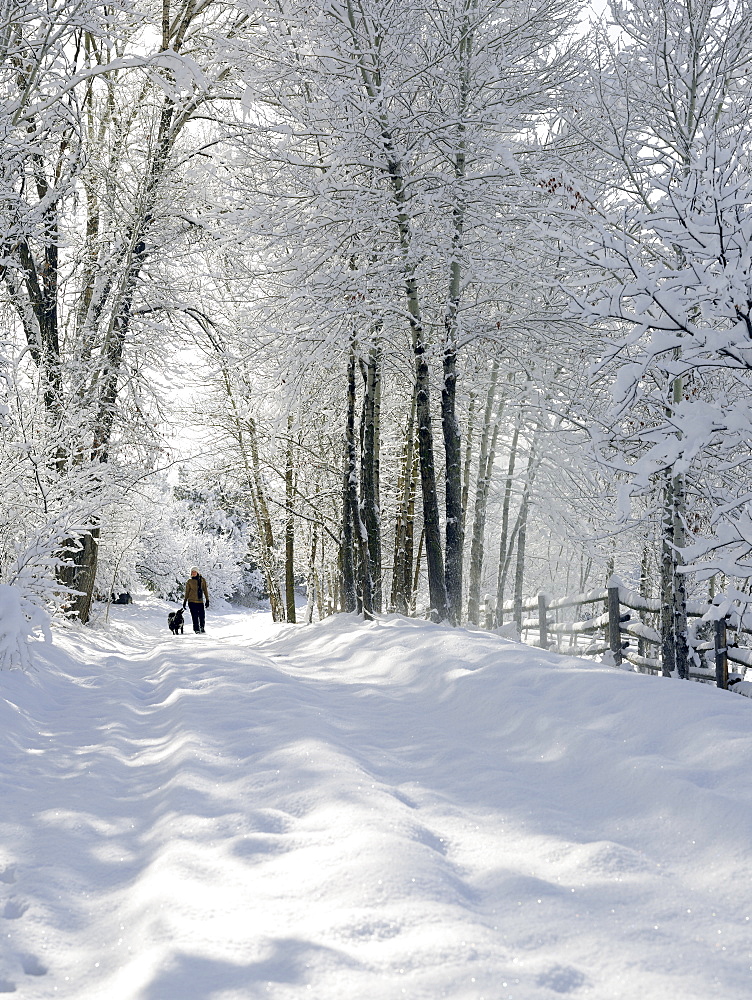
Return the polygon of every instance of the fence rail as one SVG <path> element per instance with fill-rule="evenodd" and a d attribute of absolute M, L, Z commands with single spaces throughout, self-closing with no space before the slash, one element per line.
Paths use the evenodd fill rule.
<path fill-rule="evenodd" d="M 501 611 L 515 616 L 526 642 L 532 629 L 537 632 L 536 646 L 584 656 L 610 653 L 612 661 L 617 666 L 627 661 L 642 672 L 670 674 L 662 662 L 662 641 L 659 622 L 661 602 L 627 589 L 613 577 L 606 588 L 553 599 L 542 593 L 523 603 L 506 602 Z M 695 624 L 689 630 L 689 679 L 713 683 L 722 688 L 729 688 L 729 663 L 739 665 L 745 671 L 752 668 L 752 648 L 744 645 L 744 637 L 752 637 L 752 629 L 745 624 L 745 611 L 727 601 L 720 604 L 716 602 L 687 601 L 687 618 Z M 599 604 L 605 608 L 602 613 L 567 622 L 557 620 L 559 611 Z M 561 649 L 561 639 L 569 637 L 569 649 Z M 578 642 L 579 637 L 591 639 L 589 643 Z M 536 615 L 522 618 L 523 612 Z M 708 633 L 705 637 L 698 636 L 698 631 Z M 732 685 L 740 678 L 732 676 Z"/>

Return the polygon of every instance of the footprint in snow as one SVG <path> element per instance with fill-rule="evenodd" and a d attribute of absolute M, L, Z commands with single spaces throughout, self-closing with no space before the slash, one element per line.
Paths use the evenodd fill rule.
<path fill-rule="evenodd" d="M 8 865 L 0 873 L 0 882 L 7 884 L 13 884 L 16 880 L 16 865 Z"/>
<path fill-rule="evenodd" d="M 31 954 L 19 955 L 19 957 L 24 973 L 29 976 L 39 977 L 47 974 L 48 970 L 46 966 L 35 956 Z"/>
<path fill-rule="evenodd" d="M 12 920 L 21 918 L 30 906 L 27 902 L 13 898 L 11 898 L 6 903 L 2 914 L 5 919 Z"/>
<path fill-rule="evenodd" d="M 6 993 L 16 993 L 16 985 L 12 982 L 0 976 L 0 994 Z"/>
<path fill-rule="evenodd" d="M 536 983 L 540 986 L 561 994 L 571 993 L 586 984 L 586 977 L 577 969 L 566 966 L 556 965 L 538 976 Z"/>
<path fill-rule="evenodd" d="M 3 913 L 3 918 L 10 920 L 20 919 L 28 909 L 29 905 L 27 902 L 11 898 L 6 903 Z"/>

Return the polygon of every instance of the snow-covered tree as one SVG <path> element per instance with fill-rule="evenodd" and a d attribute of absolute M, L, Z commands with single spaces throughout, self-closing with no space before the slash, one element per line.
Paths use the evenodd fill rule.
<path fill-rule="evenodd" d="M 749 384 L 752 289 L 750 270 L 750 95 L 747 78 L 751 63 L 752 7 L 747 3 L 682 0 L 637 1 L 629 4 L 614 3 L 596 31 L 582 86 L 573 96 L 561 141 L 571 149 L 563 172 L 547 182 L 555 198 L 568 188 L 576 193 L 576 212 L 560 229 L 579 263 L 580 288 L 574 294 L 579 315 L 610 334 L 602 349 L 599 372 L 614 377 L 614 430 L 605 434 L 605 447 L 615 468 L 632 477 L 633 492 L 661 494 L 664 667 L 686 677 L 686 554 L 705 563 L 708 573 L 721 568 L 747 576 L 746 484 L 738 489 L 738 464 L 752 433 L 746 396 Z M 696 510 L 687 503 L 705 492 L 706 504 Z M 687 549 L 691 536 L 705 533 L 707 541 Z"/>

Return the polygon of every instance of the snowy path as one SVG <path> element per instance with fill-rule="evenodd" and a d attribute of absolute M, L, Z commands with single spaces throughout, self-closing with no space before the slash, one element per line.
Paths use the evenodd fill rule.
<path fill-rule="evenodd" d="M 165 635 L 163 605 L 118 609 L 112 630 L 64 635 L 37 674 L 0 674 L 2 812 L 0 816 L 0 994 L 72 1000 L 287 1000 L 309 996 L 321 1000 L 548 1000 L 565 995 L 590 1000 L 747 1000 L 752 994 L 752 792 L 752 702 L 723 692 L 636 676 L 539 654 L 497 639 L 394 618 L 368 627 L 343 617 L 311 628 L 274 627 L 261 615 L 214 614 L 207 637 Z"/>

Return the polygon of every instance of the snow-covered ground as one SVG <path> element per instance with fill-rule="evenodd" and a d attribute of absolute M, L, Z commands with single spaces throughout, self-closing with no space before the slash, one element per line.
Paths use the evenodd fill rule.
<path fill-rule="evenodd" d="M 0 994 L 75 1000 L 288 1000 L 311 997 L 321 1000 L 546 1000 L 568 996 L 582 1000 L 750 1000 L 752 990 L 752 701 L 705 686 L 642 676 L 533 651 L 495 636 L 391 617 L 366 625 L 346 615 L 310 627 L 274 626 L 266 615 L 210 609 L 207 635 L 172 637 L 165 629 L 166 604 L 146 600 L 113 610 L 109 628 L 58 630 L 54 648 L 39 646 L 38 671 L 0 673 L 0 931 Z"/>

